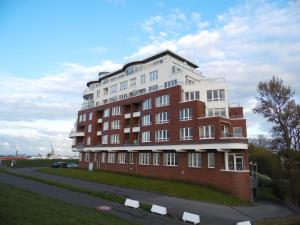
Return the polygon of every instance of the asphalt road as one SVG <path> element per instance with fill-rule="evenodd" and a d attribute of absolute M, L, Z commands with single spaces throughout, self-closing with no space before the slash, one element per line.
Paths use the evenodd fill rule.
<path fill-rule="evenodd" d="M 129 198 L 138 200 L 145 203 L 161 205 L 167 207 L 168 213 L 170 213 L 174 218 L 171 224 L 179 224 L 180 219 L 184 211 L 199 214 L 201 218 L 201 224 L 210 225 L 234 225 L 240 221 L 250 220 L 252 223 L 259 219 L 272 217 L 293 215 L 293 212 L 287 208 L 283 206 L 270 203 L 261 202 L 249 207 L 233 207 L 184 199 L 178 198 L 157 193 L 135 190 L 127 188 L 91 182 L 70 178 L 40 173 L 33 168 L 12 169 L 11 172 L 24 174 L 44 178 L 55 181 L 74 185 L 91 190 L 103 191 L 118 194 Z M 126 208 L 118 204 L 114 207 L 122 208 Z M 157 225 L 161 223 L 153 223 Z M 109 202 L 104 204 L 109 204 Z"/>

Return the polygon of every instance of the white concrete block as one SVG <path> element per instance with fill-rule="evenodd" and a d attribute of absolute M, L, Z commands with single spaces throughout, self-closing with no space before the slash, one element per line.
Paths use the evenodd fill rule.
<path fill-rule="evenodd" d="M 167 215 L 167 211 L 166 207 L 161 206 L 153 204 L 151 208 L 151 212 L 156 213 L 162 215 Z"/>
<path fill-rule="evenodd" d="M 139 201 L 134 200 L 130 199 L 126 199 L 125 203 L 123 204 L 126 206 L 134 208 L 139 208 Z"/>
<path fill-rule="evenodd" d="M 242 222 L 237 222 L 236 225 L 251 225 L 250 221 L 244 221 Z"/>
<path fill-rule="evenodd" d="M 200 217 L 199 215 L 186 212 L 184 212 L 183 215 L 182 219 L 185 223 L 186 221 L 189 222 L 196 224 L 200 223 Z"/>

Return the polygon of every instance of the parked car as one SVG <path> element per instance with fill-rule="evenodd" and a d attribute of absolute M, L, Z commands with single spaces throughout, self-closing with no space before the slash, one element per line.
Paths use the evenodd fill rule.
<path fill-rule="evenodd" d="M 54 162 L 51 167 L 54 168 L 67 168 L 67 163 L 65 162 Z"/>
<path fill-rule="evenodd" d="M 78 166 L 78 164 L 74 163 L 68 163 L 67 166 L 67 168 L 77 168 Z"/>

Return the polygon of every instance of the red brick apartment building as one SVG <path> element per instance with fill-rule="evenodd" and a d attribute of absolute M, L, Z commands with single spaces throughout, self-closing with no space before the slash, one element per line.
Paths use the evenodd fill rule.
<path fill-rule="evenodd" d="M 80 153 L 80 167 L 87 168 L 89 163 L 93 163 L 94 169 L 119 172 L 137 175 L 177 180 L 212 186 L 228 192 L 245 200 L 251 200 L 251 188 L 248 163 L 246 120 L 243 116 L 243 107 L 229 105 L 227 82 L 222 78 L 206 78 L 197 69 L 197 65 L 171 51 L 167 50 L 142 60 L 129 63 L 125 65 L 119 70 L 112 72 L 99 72 L 99 79 L 87 83 L 88 88 L 84 91 L 83 96 L 84 101 L 73 130 L 71 131 L 70 136 L 73 140 L 72 150 Z"/>

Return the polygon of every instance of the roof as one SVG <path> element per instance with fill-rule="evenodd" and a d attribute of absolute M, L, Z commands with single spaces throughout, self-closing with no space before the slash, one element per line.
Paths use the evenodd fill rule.
<path fill-rule="evenodd" d="M 165 51 L 158 53 L 143 60 L 130 62 L 126 64 L 120 69 L 116 71 L 109 73 L 106 75 L 99 77 L 99 82 L 102 80 L 110 77 L 125 71 L 128 67 L 140 64 L 143 64 L 159 58 L 166 55 L 169 55 L 183 62 L 185 62 L 190 66 L 194 68 L 198 68 L 198 66 L 190 61 L 180 56 L 169 50 L 165 50 Z"/>

